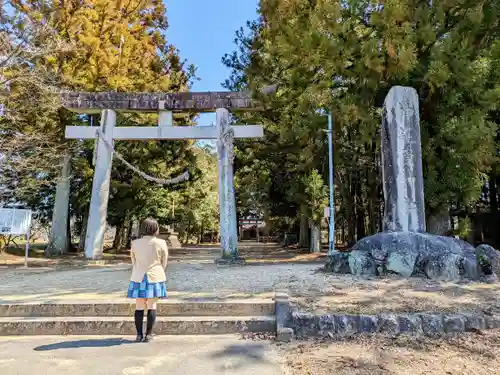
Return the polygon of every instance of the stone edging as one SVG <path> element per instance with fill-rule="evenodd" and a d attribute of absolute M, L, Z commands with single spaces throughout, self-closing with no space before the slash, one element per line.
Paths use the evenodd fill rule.
<path fill-rule="evenodd" d="M 287 342 L 292 340 L 294 336 L 293 321 L 293 313 L 295 313 L 297 309 L 291 302 L 287 293 L 282 291 L 275 291 L 275 302 L 276 324 L 276 341 Z"/>
<path fill-rule="evenodd" d="M 434 336 L 451 333 L 470 332 L 500 328 L 500 315 L 473 314 L 469 312 L 465 313 L 444 314 L 438 313 L 382 313 L 377 315 L 347 314 L 317 314 L 300 312 L 285 293 L 276 293 L 277 341 L 289 341 L 294 337 L 301 339 L 312 337 L 322 337 L 339 338 L 361 333 L 365 334 L 382 333 L 395 335 L 402 334 Z"/>

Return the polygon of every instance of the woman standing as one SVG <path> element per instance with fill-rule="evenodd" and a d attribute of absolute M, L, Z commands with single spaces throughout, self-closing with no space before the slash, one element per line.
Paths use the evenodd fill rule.
<path fill-rule="evenodd" d="M 168 249 L 165 240 L 157 238 L 159 231 L 159 226 L 156 220 L 150 218 L 143 221 L 140 227 L 140 233 L 142 237 L 133 241 L 131 245 L 131 258 L 133 267 L 128 292 L 128 298 L 136 298 L 135 324 L 137 332 L 136 342 L 148 342 L 152 340 L 152 333 L 156 318 L 156 303 L 158 299 L 167 298 L 166 283 L 166 277 L 165 270 L 167 265 L 168 253 Z M 143 334 L 143 325 L 144 313 L 147 308 L 147 326 L 146 335 Z"/>

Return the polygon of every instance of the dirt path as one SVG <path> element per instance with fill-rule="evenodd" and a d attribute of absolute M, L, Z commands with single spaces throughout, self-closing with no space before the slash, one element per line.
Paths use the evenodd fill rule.
<path fill-rule="evenodd" d="M 498 375 L 500 371 L 500 331 L 490 331 L 483 334 L 467 334 L 459 336 L 436 339 L 408 337 L 389 338 L 380 336 L 370 337 L 358 337 L 354 339 L 341 342 L 314 342 L 296 343 L 279 346 L 280 355 L 283 361 L 289 369 L 291 375 L 448 375 Z"/>
<path fill-rule="evenodd" d="M 424 312 L 437 311 L 441 312 L 468 311 L 474 311 L 494 313 L 500 313 L 500 283 L 462 282 L 458 283 L 434 281 L 420 278 L 412 278 L 408 279 L 394 278 L 366 280 L 357 279 L 350 275 L 337 275 L 325 274 L 324 279 L 324 286 L 320 292 L 309 288 L 293 295 L 296 303 L 301 310 L 319 313 L 335 313 L 376 314 L 382 312 Z"/>

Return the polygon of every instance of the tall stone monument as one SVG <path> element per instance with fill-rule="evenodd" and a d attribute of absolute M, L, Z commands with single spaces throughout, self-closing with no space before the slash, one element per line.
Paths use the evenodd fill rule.
<path fill-rule="evenodd" d="M 414 88 L 396 86 L 391 89 L 385 99 L 381 135 L 381 149 L 382 173 L 385 207 L 382 232 L 361 239 L 347 252 L 336 252 L 329 254 L 326 269 L 336 273 L 350 273 L 359 277 L 367 277 L 384 276 L 388 274 L 396 274 L 406 278 L 416 276 L 439 280 L 455 281 L 462 278 L 475 279 L 488 275 L 489 270 L 478 262 L 478 253 L 490 263 L 494 261 L 482 250 L 477 250 L 471 245 L 465 242 L 451 237 L 439 236 L 426 233 L 421 143 L 419 117 L 419 105 L 417 92 Z"/>
<path fill-rule="evenodd" d="M 419 110 L 419 101 L 416 89 L 409 87 L 396 86 L 391 88 L 385 100 L 381 133 L 382 170 L 383 188 L 385 204 L 384 221 L 384 231 L 400 231 L 425 232 L 424 182 L 423 178 Z"/>

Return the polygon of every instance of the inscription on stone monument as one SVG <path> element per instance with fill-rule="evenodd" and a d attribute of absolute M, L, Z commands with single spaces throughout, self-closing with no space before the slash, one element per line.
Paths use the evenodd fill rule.
<path fill-rule="evenodd" d="M 385 100 L 381 133 L 382 139 L 381 149 L 383 188 L 385 204 L 384 221 L 384 231 L 402 231 L 425 232 L 426 228 L 425 221 L 424 190 L 423 178 L 419 110 L 418 96 L 415 88 L 396 86 L 391 88 Z"/>

